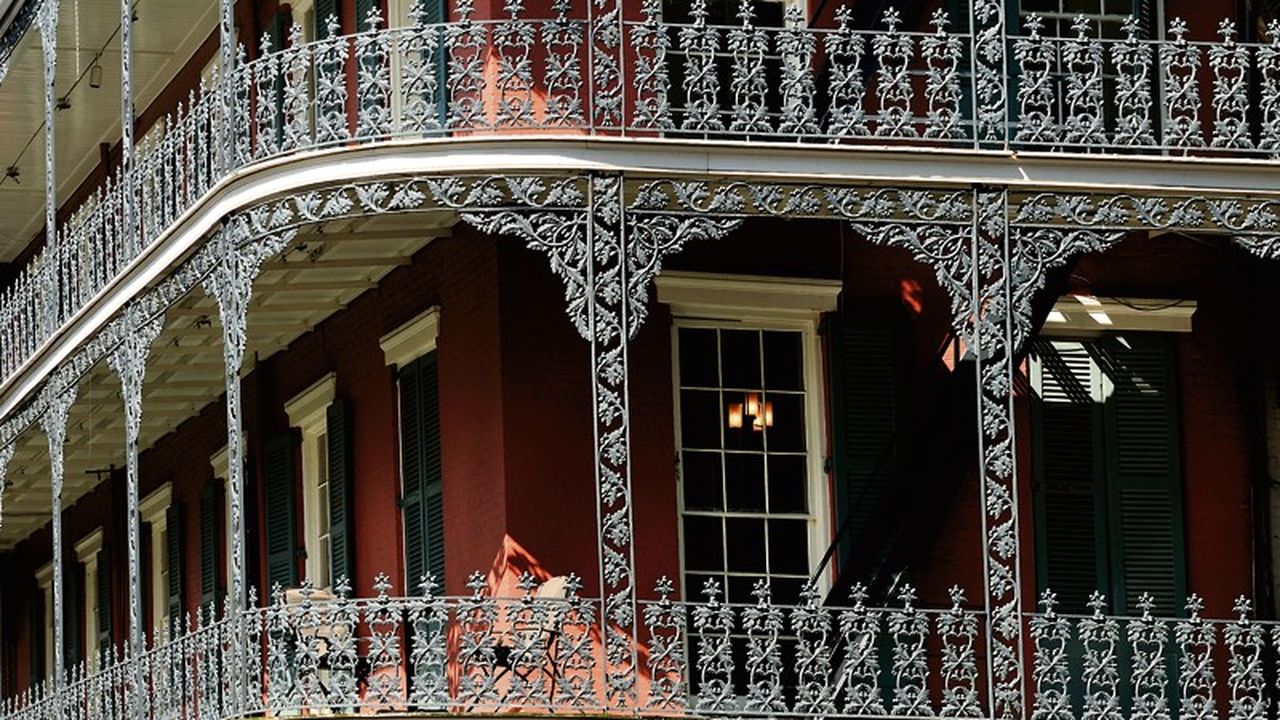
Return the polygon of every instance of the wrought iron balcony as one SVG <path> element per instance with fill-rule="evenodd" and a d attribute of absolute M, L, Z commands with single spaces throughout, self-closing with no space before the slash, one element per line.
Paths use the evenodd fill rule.
<path fill-rule="evenodd" d="M 627 697 L 611 696 L 603 670 L 599 600 L 581 597 L 575 577 L 538 582 L 527 575 L 520 580 L 523 596 L 498 598 L 487 595 L 485 576 L 476 573 L 468 597 L 440 597 L 426 581 L 417 597 L 394 597 L 385 575 L 374 581 L 375 597 L 354 599 L 341 583 L 336 595 L 304 588 L 276 595 L 271 605 L 217 618 L 207 611 L 172 633 L 158 630 L 151 648 L 138 659 L 117 656 L 71 669 L 61 693 L 35 687 L 4 703 L 3 717 L 19 719 L 202 718 L 403 712 L 490 715 L 509 712 L 603 715 L 778 717 L 989 717 L 981 662 L 986 629 L 983 613 L 966 609 L 964 592 L 953 587 L 949 609 L 921 610 L 908 586 L 889 607 L 872 607 L 855 588 L 851 603 L 827 607 L 812 590 L 796 605 L 774 604 L 763 581 L 756 586 L 755 604 L 727 604 L 713 583 L 698 601 L 673 600 L 671 583 L 661 580 L 654 599 L 640 602 L 638 682 Z M 1269 705 L 1266 678 L 1280 634 L 1280 625 L 1253 620 L 1248 601 L 1237 600 L 1234 620 L 1202 618 L 1203 602 L 1192 596 L 1181 619 L 1156 618 L 1150 597 L 1141 599 L 1138 616 L 1109 616 L 1104 597 L 1094 594 L 1092 615 L 1057 614 L 1052 593 L 1044 593 L 1042 613 L 1023 615 L 1033 651 L 1026 711 L 1034 717 L 1078 717 L 1081 711 L 1116 717 L 1212 717 L 1229 705 L 1232 717 L 1263 717 Z"/>
<path fill-rule="evenodd" d="M 1274 159 L 1280 151 L 1280 28 L 1272 28 L 1270 44 L 1239 44 L 1233 24 L 1223 21 L 1218 43 L 1191 42 L 1185 24 L 1175 18 L 1164 41 L 1141 40 L 1134 22 L 1121 39 L 1095 37 L 1088 22 L 1077 23 L 1075 37 L 1049 38 L 1033 18 L 1022 37 L 954 32 L 941 12 L 933 17 L 930 32 L 908 32 L 895 11 L 887 12 L 880 27 L 857 30 L 848 12 L 838 12 L 833 27 L 810 27 L 792 10 L 782 27 L 759 27 L 745 4 L 738 25 L 709 25 L 705 0 L 694 2 L 691 23 L 664 22 L 657 0 L 648 0 L 603 32 L 591 28 L 583 5 L 561 0 L 545 16 L 531 17 L 518 0 L 506 3 L 507 18 L 475 20 L 471 0 L 460 0 L 449 22 L 430 24 L 416 11 L 411 26 L 384 30 L 376 14 L 367 18 L 368 32 L 339 36 L 304 44 L 295 30 L 286 49 L 273 49 L 265 38 L 262 55 L 250 63 L 242 46 L 239 63 L 215 87 L 201 87 L 164 123 L 164 134 L 139 146 L 128 176 L 115 175 L 94 193 L 0 297 L 0 383 L 12 378 L 52 336 L 218 184 L 265 161 L 327 149 L 432 140 L 558 135 L 639 138 L 686 143 L 714 140 L 810 147 L 941 148 L 1074 154 Z"/>

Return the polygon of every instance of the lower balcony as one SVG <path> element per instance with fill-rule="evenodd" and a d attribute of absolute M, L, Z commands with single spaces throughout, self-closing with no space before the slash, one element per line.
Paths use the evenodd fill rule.
<path fill-rule="evenodd" d="M 437 596 L 428 580 L 414 597 L 396 595 L 384 576 L 374 580 L 375 596 L 351 599 L 344 580 L 335 594 L 309 588 L 277 592 L 267 607 L 218 616 L 210 609 L 193 616 L 189 626 L 160 633 L 144 656 L 110 659 L 72 668 L 61 693 L 34 689 L 4 704 L 5 717 L 66 719 L 275 717 L 386 714 L 494 715 L 520 713 L 603 716 L 856 717 L 989 718 L 983 613 L 965 609 L 965 592 L 953 587 L 951 608 L 917 608 L 912 588 L 903 586 L 891 607 L 869 607 L 858 587 L 847 604 L 823 606 L 814 590 L 798 605 L 774 604 L 766 582 L 757 583 L 755 604 L 725 604 L 713 582 L 698 601 L 673 600 L 671 582 L 661 580 L 654 599 L 639 602 L 636 629 L 638 648 L 622 685 L 609 676 L 603 654 L 599 599 L 579 596 L 577 577 L 521 578 L 519 596 L 486 595 L 487 578 L 478 573 L 471 579 L 475 594 L 458 597 Z M 1248 601 L 1238 600 L 1233 619 L 1202 618 L 1202 601 L 1192 596 L 1182 619 L 1153 618 L 1146 600 L 1139 616 L 1105 615 L 1100 595 L 1092 615 L 1057 615 L 1052 593 L 1045 593 L 1042 613 L 1023 615 L 1028 668 L 1025 707 L 1031 717 L 1221 717 L 1265 717 L 1274 700 L 1267 678 L 1274 675 L 1280 624 L 1253 620 Z"/>

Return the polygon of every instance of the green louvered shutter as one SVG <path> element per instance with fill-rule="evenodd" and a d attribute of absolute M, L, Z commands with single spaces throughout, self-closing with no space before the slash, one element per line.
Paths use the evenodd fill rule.
<path fill-rule="evenodd" d="M 38 588 L 32 596 L 29 621 L 30 667 L 31 684 L 35 685 L 43 681 L 46 675 L 46 652 L 44 592 Z"/>
<path fill-rule="evenodd" d="M 184 514 L 182 504 L 174 501 L 166 511 L 165 548 L 167 563 L 167 606 L 170 623 L 181 623 L 184 618 L 183 587 L 183 550 Z"/>
<path fill-rule="evenodd" d="M 65 573 L 65 581 L 63 593 L 64 601 L 63 607 L 64 613 L 63 656 L 64 668 L 70 669 L 78 665 L 81 660 L 82 639 L 84 634 L 84 611 L 85 607 L 84 596 L 83 567 L 77 561 L 69 572 Z"/>
<path fill-rule="evenodd" d="M 833 438 L 833 468 L 835 472 L 839 522 L 845 524 L 841 545 L 842 566 L 850 560 L 853 553 L 860 554 L 858 566 L 864 566 L 884 549 L 875 544 L 874 520 L 882 515 L 897 469 L 896 436 L 902 421 L 903 400 L 901 331 L 900 316 L 894 307 L 870 307 L 857 311 L 830 315 L 827 319 Z"/>
<path fill-rule="evenodd" d="M 330 576 L 332 584 L 342 577 L 354 582 L 353 541 L 350 512 L 354 472 L 350 415 L 349 405 L 343 398 L 336 398 L 327 409 L 326 427 L 329 509 L 330 553 Z"/>
<path fill-rule="evenodd" d="M 112 581 L 111 554 L 108 547 L 104 547 L 97 552 L 96 575 L 96 596 L 97 644 L 100 653 L 107 651 L 113 646 Z"/>
<path fill-rule="evenodd" d="M 1129 335 L 1122 341 L 1111 337 L 1099 343 L 1101 363 L 1114 389 L 1106 402 L 1107 454 L 1111 531 L 1112 594 L 1117 600 L 1114 610 L 1139 615 L 1136 605 L 1142 593 L 1150 593 L 1161 611 L 1171 614 L 1181 612 L 1186 596 L 1185 552 L 1176 365 L 1172 343 L 1162 336 Z"/>
<path fill-rule="evenodd" d="M 297 563 L 295 520 L 295 481 L 294 460 L 296 441 L 296 435 L 291 432 L 271 438 L 264 449 L 265 530 L 266 534 L 267 594 L 268 600 L 277 584 L 286 589 L 297 585 L 296 567 Z"/>
<path fill-rule="evenodd" d="M 224 591 L 218 560 L 219 546 L 222 542 L 219 519 L 221 509 L 223 502 L 221 482 L 210 482 L 201 493 L 199 509 L 200 549 L 200 606 L 218 605 L 221 601 Z"/>
<path fill-rule="evenodd" d="M 313 37 L 318 40 L 322 40 L 328 38 L 328 21 L 331 16 L 337 18 L 340 24 L 341 20 L 338 16 L 337 0 L 316 0 L 314 6 L 314 18 Z"/>
<path fill-rule="evenodd" d="M 1106 541 L 1103 454 L 1101 450 L 1101 376 L 1086 343 L 1037 341 L 1033 347 L 1033 466 L 1039 587 L 1055 591 L 1063 612 L 1084 613 L 1090 596 L 1096 590 L 1106 591 Z"/>
<path fill-rule="evenodd" d="M 444 571 L 444 532 L 439 414 L 438 371 L 435 353 L 431 353 L 403 367 L 400 373 L 402 475 L 404 486 L 402 505 L 404 520 L 406 573 L 411 592 L 417 594 L 420 578 L 429 572 L 442 582 Z"/>
<path fill-rule="evenodd" d="M 359 33 L 368 31 L 367 19 L 371 10 L 381 6 L 379 0 L 355 0 L 355 32 Z M 384 28 L 386 24 L 386 18 L 385 13 L 382 14 Z"/>

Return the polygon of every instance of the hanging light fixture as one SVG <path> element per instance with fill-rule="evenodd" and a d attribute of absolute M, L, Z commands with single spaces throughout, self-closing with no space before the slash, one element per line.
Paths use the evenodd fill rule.
<path fill-rule="evenodd" d="M 91 88 L 96 89 L 101 88 L 103 79 L 103 69 L 99 63 L 95 62 L 91 68 L 89 74 L 89 84 Z"/>
<path fill-rule="evenodd" d="M 763 401 L 759 393 L 747 393 L 742 403 L 729 403 L 727 415 L 728 426 L 733 429 L 741 429 L 749 417 L 752 430 L 756 432 L 762 432 L 764 428 L 773 426 L 773 403 L 769 401 Z"/>

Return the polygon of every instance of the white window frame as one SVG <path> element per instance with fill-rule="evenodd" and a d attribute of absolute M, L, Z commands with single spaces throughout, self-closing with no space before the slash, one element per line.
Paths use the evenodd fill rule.
<path fill-rule="evenodd" d="M 701 328 L 799 331 L 801 335 L 803 359 L 809 512 L 808 531 L 810 568 L 822 556 L 832 538 L 833 495 L 824 465 L 827 442 L 827 431 L 824 412 L 826 391 L 822 369 L 822 345 L 817 331 L 822 312 L 835 311 L 841 286 L 840 281 L 775 277 L 673 272 L 660 275 L 656 280 L 658 301 L 669 306 L 672 312 L 671 347 L 674 436 L 678 453 L 681 436 L 679 354 L 679 331 L 683 328 Z M 682 520 L 685 512 L 681 474 L 676 475 L 678 545 L 680 561 L 680 583 L 682 598 L 700 597 L 702 588 L 685 588 L 685 540 Z M 833 568 L 819 578 L 820 590 L 828 590 L 834 573 Z"/>
<path fill-rule="evenodd" d="M 437 349 L 440 326 L 440 307 L 433 306 L 380 338 L 379 345 L 383 352 L 386 366 L 397 369 Z M 401 513 L 396 513 L 401 523 L 399 531 L 401 546 L 401 572 L 406 588 L 415 587 L 418 578 L 408 578 L 406 565 L 407 549 L 404 545 L 404 530 Z M 396 445 L 400 447 L 400 425 L 402 414 L 400 403 L 399 380 L 395 386 L 396 416 Z M 403 457 L 397 457 L 398 492 L 400 497 L 404 497 Z"/>
<path fill-rule="evenodd" d="M 75 552 L 78 560 L 83 566 L 85 580 L 83 584 L 85 621 L 85 639 L 86 657 L 90 667 L 96 667 L 102 650 L 98 644 L 98 590 L 97 586 L 98 562 L 98 554 L 103 548 L 103 528 L 97 528 L 75 544 Z"/>
<path fill-rule="evenodd" d="M 331 536 L 321 532 L 321 526 L 328 527 L 328 522 L 322 522 L 329 512 L 327 487 L 329 478 L 327 466 L 327 410 L 335 399 L 336 374 L 331 372 L 288 401 L 284 406 L 291 427 L 299 428 L 301 436 L 302 474 L 305 563 L 306 578 L 310 579 L 316 588 L 328 588 L 332 582 L 329 543 Z"/>
<path fill-rule="evenodd" d="M 168 616 L 167 595 L 168 564 L 167 549 L 167 520 L 166 513 L 172 502 L 172 484 L 168 481 L 143 499 L 139 505 L 140 522 L 148 524 L 150 528 L 152 595 L 152 617 L 155 628 L 168 628 L 170 620 Z"/>
<path fill-rule="evenodd" d="M 53 678 L 54 660 L 54 643 L 52 622 L 53 596 L 52 584 L 53 568 L 51 561 L 38 569 L 35 575 L 38 587 L 43 596 L 42 619 L 43 628 L 44 656 L 44 676 L 47 680 Z"/>

